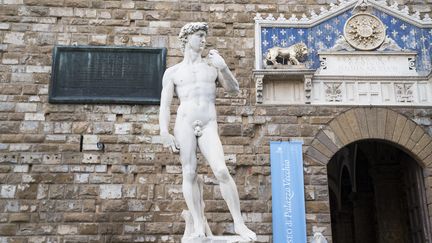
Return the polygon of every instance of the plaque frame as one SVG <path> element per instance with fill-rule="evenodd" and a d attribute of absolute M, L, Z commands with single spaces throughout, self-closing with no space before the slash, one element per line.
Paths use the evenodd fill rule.
<path fill-rule="evenodd" d="M 52 59 L 52 70 L 49 88 L 49 95 L 48 99 L 49 103 L 60 104 L 147 104 L 152 105 L 160 103 L 160 98 L 162 87 L 162 80 L 166 65 L 167 48 L 117 46 L 64 46 L 58 45 L 53 48 Z M 133 80 L 129 83 L 139 84 L 136 86 L 124 86 L 127 88 L 115 87 L 109 87 L 105 90 L 101 86 L 104 83 L 102 70 L 96 70 L 96 75 L 98 82 L 92 83 L 91 79 L 83 81 L 77 85 L 82 88 L 72 87 L 71 89 L 66 82 L 70 81 L 71 77 L 62 76 L 62 72 L 65 71 L 67 65 L 61 65 L 63 61 L 61 58 L 66 59 L 65 55 L 72 55 L 75 53 L 81 54 L 85 53 L 89 56 L 88 61 L 90 62 L 92 53 L 96 53 L 106 59 L 110 54 L 115 64 L 115 57 L 125 57 L 129 54 L 135 58 L 145 58 L 141 62 L 148 64 L 151 63 L 147 69 L 151 73 L 146 73 L 146 68 L 135 70 L 137 65 L 133 66 L 135 71 L 142 76 L 150 76 L 149 80 L 143 79 L 142 83 L 139 81 L 141 77 L 129 76 Z M 86 94 L 84 95 L 76 94 L 64 95 L 70 89 Z M 73 67 L 79 70 L 82 68 L 82 72 L 75 72 L 81 74 L 90 70 L 89 66 L 84 67 Z M 125 94 L 131 94 L 131 96 L 125 95 L 115 95 L 112 91 L 118 91 Z M 111 81 L 116 80 L 123 81 L 114 77 Z M 149 54 L 146 56 L 140 56 L 139 54 Z M 111 68 L 117 66 L 111 63 Z M 120 66 L 116 68 L 125 68 L 125 66 Z M 118 75 L 117 70 L 112 73 Z M 145 91 L 141 95 L 138 91 Z M 151 61 L 145 62 L 146 58 Z M 88 83 L 91 86 L 84 86 Z M 101 95 L 105 92 L 107 95 Z"/>

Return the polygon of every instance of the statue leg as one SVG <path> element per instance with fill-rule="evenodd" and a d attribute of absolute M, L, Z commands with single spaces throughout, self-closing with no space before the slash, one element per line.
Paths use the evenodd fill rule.
<path fill-rule="evenodd" d="M 202 136 L 198 140 L 199 147 L 201 152 L 209 163 L 216 177 L 219 182 L 222 196 L 227 204 L 234 221 L 234 228 L 237 233 L 247 240 L 256 240 L 256 234 L 247 228 L 241 215 L 239 198 L 237 188 L 235 183 L 229 172 L 225 162 L 223 148 L 217 132 L 217 122 L 212 121 L 205 126 Z"/>
<path fill-rule="evenodd" d="M 203 210 L 201 203 L 202 202 L 200 189 L 198 183 L 198 179 L 196 170 L 197 166 L 196 152 L 197 142 L 192 129 L 190 126 L 177 126 L 176 123 L 175 134 L 176 140 L 178 141 L 180 148 L 180 160 L 182 164 L 182 170 L 183 182 L 182 187 L 185 200 L 193 220 L 194 229 L 191 237 L 205 237 L 205 228 Z"/>

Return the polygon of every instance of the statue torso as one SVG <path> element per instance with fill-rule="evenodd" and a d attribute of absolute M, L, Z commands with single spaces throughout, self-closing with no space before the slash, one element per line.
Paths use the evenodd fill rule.
<path fill-rule="evenodd" d="M 173 81 L 177 95 L 180 101 L 180 105 L 177 112 L 177 119 L 182 119 L 188 123 L 192 123 L 196 120 L 202 121 L 204 125 L 210 120 L 216 120 L 216 115 L 215 104 L 216 88 L 217 70 L 213 67 L 209 65 L 204 61 L 194 64 L 179 63 L 173 75 Z"/>

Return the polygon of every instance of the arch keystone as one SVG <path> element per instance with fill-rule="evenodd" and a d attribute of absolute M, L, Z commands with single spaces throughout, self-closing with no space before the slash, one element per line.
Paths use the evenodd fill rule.
<path fill-rule="evenodd" d="M 377 117 L 377 109 L 375 108 L 371 108 L 369 109 L 365 109 L 366 118 L 368 129 L 369 137 L 373 138 L 376 137 L 377 137 L 378 131 L 378 127 L 377 129 L 378 124 Z"/>
<path fill-rule="evenodd" d="M 385 131 L 387 122 L 387 109 L 382 108 L 378 108 L 377 111 L 377 137 L 383 139 L 384 139 L 385 135 Z"/>

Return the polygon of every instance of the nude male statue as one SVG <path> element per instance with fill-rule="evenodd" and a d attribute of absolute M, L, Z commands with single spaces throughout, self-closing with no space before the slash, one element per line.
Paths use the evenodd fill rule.
<path fill-rule="evenodd" d="M 183 61 L 167 69 L 164 75 L 159 118 L 160 128 L 160 134 L 166 147 L 170 148 L 173 152 L 179 152 L 182 165 L 183 181 L 183 192 L 185 200 L 193 220 L 192 237 L 203 237 L 212 235 L 204 215 L 204 204 L 199 186 L 199 179 L 196 172 L 197 166 L 196 152 L 198 147 L 208 162 L 220 185 L 222 195 L 227 204 L 234 221 L 235 232 L 247 240 L 256 240 L 256 234 L 247 228 L 241 215 L 239 198 L 236 185 L 225 164 L 223 148 L 218 133 L 215 102 L 216 92 L 216 79 L 227 92 L 238 93 L 239 89 L 238 83 L 223 59 L 216 50 L 210 50 L 207 58 L 202 58 L 202 53 L 205 47 L 208 28 L 207 23 L 187 23 L 181 30 L 179 35 L 184 53 Z M 180 101 L 177 113 L 174 130 L 174 136 L 169 133 L 170 106 L 175 91 Z"/>

